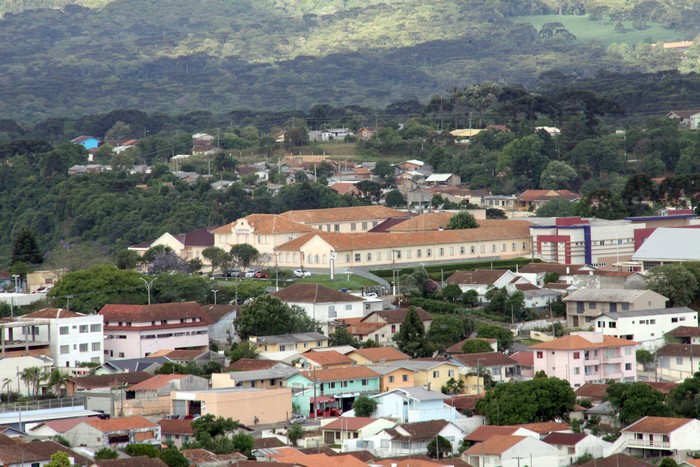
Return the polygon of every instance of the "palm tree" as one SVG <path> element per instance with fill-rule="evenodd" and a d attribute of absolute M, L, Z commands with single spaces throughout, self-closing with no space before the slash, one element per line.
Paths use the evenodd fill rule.
<path fill-rule="evenodd" d="M 5 378 L 2 382 L 2 388 L 3 390 L 7 390 L 6 396 L 7 394 L 6 400 L 7 398 L 6 402 L 10 402 L 11 392 L 11 386 L 13 382 L 14 381 L 10 378 Z"/>
<path fill-rule="evenodd" d="M 39 382 L 45 377 L 45 373 L 41 367 L 29 367 L 22 370 L 20 377 L 22 380 L 29 388 L 31 393 L 35 399 L 38 397 Z"/>
<path fill-rule="evenodd" d="M 56 368 L 48 372 L 47 378 L 47 384 L 52 387 L 54 392 L 55 396 L 60 398 L 62 396 L 61 389 L 65 387 L 68 378 L 66 374 L 61 371 L 60 369 Z"/>

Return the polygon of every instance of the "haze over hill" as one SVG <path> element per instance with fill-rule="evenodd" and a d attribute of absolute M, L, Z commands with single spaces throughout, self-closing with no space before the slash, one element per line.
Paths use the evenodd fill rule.
<path fill-rule="evenodd" d="M 34 122 L 51 116 L 99 113 L 116 108 L 136 108 L 149 111 L 176 112 L 203 109 L 222 114 L 235 108 L 276 109 L 306 109 L 317 103 L 379 105 L 406 99 L 426 100 L 431 96 L 483 80 L 536 87 L 548 71 L 556 70 L 570 77 L 592 76 L 597 70 L 643 72 L 671 69 L 698 70 L 696 47 L 683 54 L 637 43 L 693 39 L 700 29 L 700 6 L 693 0 L 620 0 L 592 2 L 502 0 L 498 1 L 344 0 L 248 0 L 226 1 L 196 0 L 25 0 L 2 2 L 0 12 L 7 14 L 0 24 L 0 111 L 5 116 Z M 606 44 L 589 41 L 589 37 L 607 37 Z M 590 14 L 594 20 L 582 22 L 583 14 Z M 570 15 L 537 17 L 521 15 Z"/>

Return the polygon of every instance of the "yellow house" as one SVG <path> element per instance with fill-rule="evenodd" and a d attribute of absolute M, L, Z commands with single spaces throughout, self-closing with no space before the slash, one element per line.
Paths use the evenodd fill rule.
<path fill-rule="evenodd" d="M 256 248 L 263 257 L 263 261 L 270 265 L 274 265 L 274 248 L 290 241 L 304 234 L 314 231 L 312 227 L 287 219 L 279 215 L 271 214 L 253 214 L 213 230 L 214 240 L 214 245 L 228 251 L 233 245 L 246 243 Z"/>
<path fill-rule="evenodd" d="M 288 211 L 279 215 L 286 219 L 306 225 L 325 232 L 366 232 L 392 217 L 405 217 L 407 213 L 383 206 L 372 205 L 374 206 L 361 206 L 342 208 Z"/>
<path fill-rule="evenodd" d="M 208 260 L 201 255 L 202 251 L 206 248 L 214 245 L 214 236 L 212 232 L 215 227 L 207 227 L 193 231 L 181 234 L 177 234 L 165 233 L 152 242 L 145 242 L 130 246 L 128 249 L 142 255 L 151 248 L 157 246 L 164 246 L 169 248 L 184 260 L 201 259 L 205 265 L 208 264 Z"/>
<path fill-rule="evenodd" d="M 473 229 L 403 232 L 389 233 L 371 232 L 359 233 L 317 232 L 309 233 L 275 248 L 278 258 L 278 264 L 282 267 L 327 267 L 331 258 L 335 258 L 335 267 L 341 268 L 391 266 L 409 264 L 454 261 L 466 261 L 482 259 L 507 259 L 531 255 L 530 223 L 522 220 L 494 221 Z"/>
<path fill-rule="evenodd" d="M 380 382 L 380 392 L 386 392 L 398 388 L 413 387 L 417 385 L 415 382 L 415 377 L 416 370 L 401 367 L 387 366 L 373 366 L 372 369 L 381 375 Z"/>
<path fill-rule="evenodd" d="M 273 352 L 298 351 L 301 353 L 311 349 L 323 347 L 328 347 L 328 337 L 320 333 L 314 332 L 305 333 L 289 334 L 269 336 L 250 336 L 249 343 L 257 345 L 257 352 Z"/>
<path fill-rule="evenodd" d="M 178 415 L 212 414 L 216 417 L 232 418 L 245 425 L 251 426 L 259 424 L 272 424 L 286 422 L 292 410 L 291 388 L 265 389 L 227 388 L 193 391 L 175 391 L 171 393 L 171 413 Z"/>
<path fill-rule="evenodd" d="M 389 364 L 386 362 L 399 361 L 409 359 L 410 357 L 394 347 L 378 347 L 374 348 L 362 348 L 354 350 L 346 355 L 357 364 L 362 365 Z"/>

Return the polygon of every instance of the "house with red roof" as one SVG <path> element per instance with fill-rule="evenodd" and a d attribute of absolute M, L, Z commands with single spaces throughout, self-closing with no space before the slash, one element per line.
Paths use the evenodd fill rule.
<path fill-rule="evenodd" d="M 196 302 L 179 302 L 145 305 L 106 304 L 97 315 L 104 319 L 104 350 L 106 359 L 140 358 L 147 357 L 161 349 L 196 349 L 207 350 L 209 344 L 208 327 L 213 321 Z"/>
<path fill-rule="evenodd" d="M 672 456 L 677 462 L 687 457 L 688 452 L 700 450 L 700 420 L 694 419 L 647 416 L 621 430 L 622 434 L 621 438 L 623 444 L 630 455 L 646 458 L 651 457 L 663 457 Z"/>
<path fill-rule="evenodd" d="M 342 445 L 347 439 L 360 439 L 367 438 L 376 434 L 385 429 L 394 427 L 397 423 L 383 418 L 357 417 L 339 417 L 321 426 L 324 441 L 326 445 Z"/>
<path fill-rule="evenodd" d="M 398 333 L 403 322 L 408 312 L 408 308 L 385 310 L 376 310 L 356 321 L 347 320 L 343 320 L 347 325 L 346 330 L 361 342 L 365 342 L 371 339 L 380 345 L 389 346 L 394 344 L 393 337 Z M 427 333 L 430 328 L 433 318 L 431 314 L 419 307 L 415 307 Z"/>
<path fill-rule="evenodd" d="M 543 466 L 558 466 L 558 453 L 556 448 L 536 438 L 528 436 L 500 435 L 494 435 L 485 440 L 474 445 L 462 453 L 462 460 L 473 466 L 516 466 L 522 461 L 522 465 Z"/>
<path fill-rule="evenodd" d="M 549 202 L 553 200 L 558 200 L 575 201 L 579 200 L 581 196 L 579 194 L 566 190 L 535 190 L 533 189 L 524 191 L 521 195 L 516 198 L 516 208 L 522 211 L 535 211 Z"/>
<path fill-rule="evenodd" d="M 587 383 L 602 383 L 610 380 L 623 382 L 637 380 L 636 350 L 639 344 L 637 342 L 593 332 L 575 332 L 570 335 L 530 346 L 534 354 L 534 369 L 535 373 L 542 371 L 549 377 L 556 377 L 569 381 L 573 388 L 578 388 Z"/>
<path fill-rule="evenodd" d="M 608 450 L 612 444 L 592 435 L 583 433 L 573 433 L 553 432 L 544 437 L 542 441 L 557 448 L 559 457 L 559 467 L 564 467 L 572 465 L 580 457 L 588 454 L 596 458 L 600 458 L 607 454 Z"/>
<path fill-rule="evenodd" d="M 159 445 L 161 441 L 160 425 L 138 416 L 106 419 L 92 418 L 83 419 L 80 423 L 65 431 L 63 435 L 73 446 L 83 446 L 97 450 L 106 447 L 114 449 L 124 447 L 129 444 L 144 444 Z"/>
<path fill-rule="evenodd" d="M 219 226 L 210 226 L 189 232 L 177 234 L 173 234 L 166 232 L 156 239 L 151 241 L 144 242 L 130 246 L 128 249 L 136 252 L 142 256 L 151 248 L 158 246 L 168 247 L 181 258 L 188 261 L 194 259 L 200 259 L 205 265 L 209 265 L 209 261 L 202 256 L 202 251 L 206 248 L 214 245 L 214 236 L 213 232 Z"/>
<path fill-rule="evenodd" d="M 167 397 L 169 406 L 169 397 L 171 392 L 177 390 L 193 390 L 208 389 L 209 385 L 207 379 L 198 376 L 187 374 L 157 374 L 146 380 L 132 386 L 126 390 L 125 395 L 126 400 L 146 400 Z"/>

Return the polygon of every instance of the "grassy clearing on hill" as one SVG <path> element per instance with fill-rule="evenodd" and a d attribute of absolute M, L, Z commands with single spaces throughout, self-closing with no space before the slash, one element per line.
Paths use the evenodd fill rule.
<path fill-rule="evenodd" d="M 634 30 L 631 21 L 621 21 L 627 32 L 619 33 L 615 31 L 616 22 L 602 21 L 592 21 L 586 16 L 558 15 L 536 15 L 519 17 L 515 21 L 521 23 L 529 23 L 539 30 L 544 23 L 559 22 L 566 27 L 568 31 L 575 35 L 578 41 L 584 43 L 596 40 L 600 42 L 606 47 L 614 43 L 625 43 L 630 45 L 645 42 L 651 42 L 685 40 L 689 39 L 678 32 L 664 29 L 659 25 L 654 23 L 648 23 L 649 28 L 644 30 Z"/>

